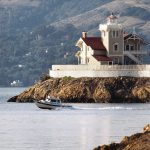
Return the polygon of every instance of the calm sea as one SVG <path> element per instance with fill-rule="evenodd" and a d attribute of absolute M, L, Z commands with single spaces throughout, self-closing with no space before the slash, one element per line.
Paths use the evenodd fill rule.
<path fill-rule="evenodd" d="M 91 150 L 95 147 L 101 144 L 108 144 L 112 142 L 118 142 L 126 135 L 130 135 L 137 132 L 141 132 L 144 125 L 150 123 L 150 104 L 72 104 L 74 109 L 49 110 L 42 110 L 38 108 L 33 104 L 7 103 L 6 101 L 8 98 L 17 94 L 24 90 L 24 88 L 0 88 L 0 150 Z"/>

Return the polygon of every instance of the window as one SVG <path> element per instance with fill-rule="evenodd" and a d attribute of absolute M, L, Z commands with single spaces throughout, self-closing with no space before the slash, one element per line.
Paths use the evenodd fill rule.
<path fill-rule="evenodd" d="M 141 45 L 139 44 L 137 44 L 137 50 L 141 50 Z"/>
<path fill-rule="evenodd" d="M 126 45 L 126 51 L 129 51 L 130 49 L 129 45 Z"/>
<path fill-rule="evenodd" d="M 113 46 L 113 50 L 116 51 L 118 51 L 118 43 L 115 43 Z"/>
<path fill-rule="evenodd" d="M 137 50 L 140 50 L 140 46 L 137 42 Z"/>
<path fill-rule="evenodd" d="M 51 98 L 51 102 L 56 103 L 54 102 L 58 102 L 56 100 L 52 99 Z"/>
<path fill-rule="evenodd" d="M 114 50 L 117 51 L 118 49 L 118 45 L 114 45 Z"/>
<path fill-rule="evenodd" d="M 111 29 L 109 33 L 111 36 L 112 38 L 112 33 Z"/>
<path fill-rule="evenodd" d="M 112 31 L 111 33 L 113 38 L 115 38 L 119 37 L 119 31 Z"/>
<path fill-rule="evenodd" d="M 112 37 L 115 37 L 116 33 L 115 31 L 111 32 L 113 33 Z"/>
<path fill-rule="evenodd" d="M 89 63 L 89 58 L 87 58 L 87 63 Z"/>
<path fill-rule="evenodd" d="M 114 64 L 119 64 L 119 58 L 115 57 L 114 60 Z"/>
<path fill-rule="evenodd" d="M 116 31 L 116 37 L 119 37 L 119 33 L 120 32 Z"/>
<path fill-rule="evenodd" d="M 113 61 L 109 62 L 109 66 L 110 65 L 114 64 L 111 62 Z"/>
<path fill-rule="evenodd" d="M 134 45 L 131 45 L 130 47 L 130 51 L 131 49 L 133 52 L 134 48 Z"/>

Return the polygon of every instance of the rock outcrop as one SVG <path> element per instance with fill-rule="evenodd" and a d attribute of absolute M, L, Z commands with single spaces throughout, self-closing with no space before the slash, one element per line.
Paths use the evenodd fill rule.
<path fill-rule="evenodd" d="M 150 124 L 149 124 L 143 129 L 144 131 L 144 133 L 138 133 L 133 135 L 129 137 L 124 137 L 124 139 L 119 143 L 113 143 L 109 145 L 105 145 L 99 146 L 98 147 L 93 149 L 94 150 L 150 150 Z"/>
<path fill-rule="evenodd" d="M 40 81 L 22 93 L 16 96 L 9 99 L 8 102 L 34 102 L 32 101 L 37 100 L 43 99 L 47 96 L 49 95 L 51 96 L 58 97 L 63 101 L 61 102 L 65 102 L 72 103 L 70 102 L 79 103 L 130 103 L 137 102 L 141 103 L 150 102 L 150 78 L 140 78 L 128 77 L 106 78 L 77 78 L 65 77 L 63 78 L 49 78 L 44 81 Z"/>

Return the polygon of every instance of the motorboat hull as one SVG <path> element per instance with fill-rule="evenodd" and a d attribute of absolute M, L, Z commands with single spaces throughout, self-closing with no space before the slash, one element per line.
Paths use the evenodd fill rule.
<path fill-rule="evenodd" d="M 60 105 L 54 105 L 47 103 L 45 103 L 37 101 L 35 103 L 37 107 L 41 108 L 42 109 L 51 109 L 49 110 L 60 108 L 64 106 Z"/>

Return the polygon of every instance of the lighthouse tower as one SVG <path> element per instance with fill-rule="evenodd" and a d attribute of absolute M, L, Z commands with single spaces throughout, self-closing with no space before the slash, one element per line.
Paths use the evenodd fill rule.
<path fill-rule="evenodd" d="M 123 51 L 124 53 L 124 44 L 123 29 L 122 25 L 118 23 L 118 19 L 117 16 L 116 16 L 112 13 L 107 19 L 107 23 L 105 24 L 100 24 L 99 29 L 101 33 L 101 37 L 104 45 L 107 50 L 107 55 L 112 58 L 114 64 L 123 64 L 124 60 Z"/>

